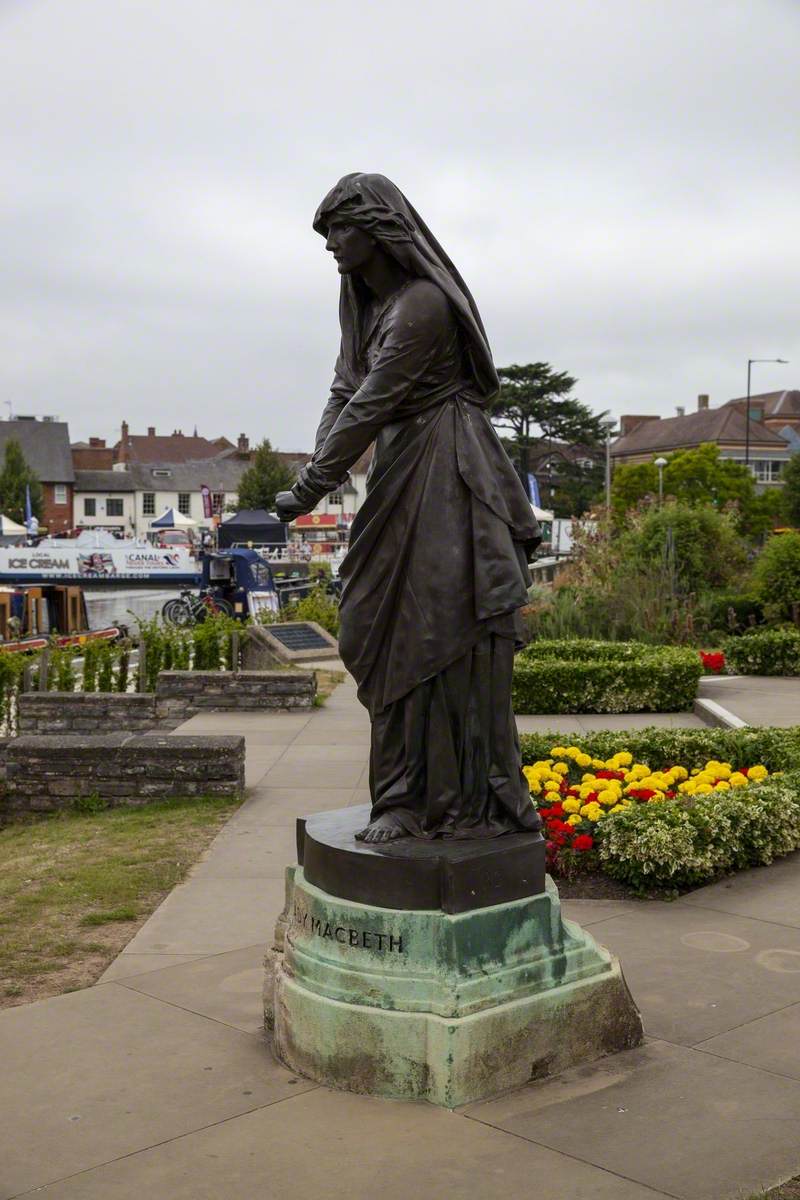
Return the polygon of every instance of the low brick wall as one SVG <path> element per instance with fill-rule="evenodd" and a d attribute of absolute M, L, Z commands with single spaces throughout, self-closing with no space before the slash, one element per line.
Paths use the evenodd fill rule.
<path fill-rule="evenodd" d="M 172 736 L 117 734 L 87 736 L 21 736 L 8 743 L 6 750 L 6 789 L 0 812 L 50 811 L 72 807 L 82 797 L 96 797 L 112 806 L 136 806 L 167 798 L 212 795 L 235 797 L 244 793 L 245 739 L 241 736 Z"/>
<path fill-rule="evenodd" d="M 146 693 L 115 694 L 111 693 L 26 692 L 18 696 L 18 726 L 20 735 L 36 734 L 40 735 L 59 734 L 143 732 L 153 728 L 157 721 L 155 695 Z"/>
<path fill-rule="evenodd" d="M 167 671 L 159 673 L 156 695 L 156 713 L 159 721 L 184 720 L 199 712 L 233 710 L 243 711 L 308 709 L 312 707 L 316 691 L 316 680 L 313 672 L 280 670 L 276 671 L 242 671 L 232 672 Z"/>

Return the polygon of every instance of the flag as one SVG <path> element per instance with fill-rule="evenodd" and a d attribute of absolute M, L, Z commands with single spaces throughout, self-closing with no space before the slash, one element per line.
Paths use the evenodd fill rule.
<path fill-rule="evenodd" d="M 26 483 L 25 502 L 25 523 L 28 533 L 32 533 L 33 516 L 31 500 L 30 485 Z"/>
<path fill-rule="evenodd" d="M 537 507 L 541 507 L 540 492 L 538 482 L 534 474 L 529 473 L 527 478 L 528 484 L 528 495 L 531 503 Z"/>
<path fill-rule="evenodd" d="M 213 514 L 212 497 L 208 485 L 204 484 L 200 489 L 202 498 L 204 519 L 211 518 Z"/>

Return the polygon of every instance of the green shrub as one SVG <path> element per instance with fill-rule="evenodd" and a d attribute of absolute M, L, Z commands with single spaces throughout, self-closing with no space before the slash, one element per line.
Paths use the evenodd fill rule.
<path fill-rule="evenodd" d="M 744 543 L 736 531 L 734 517 L 707 506 L 694 508 L 678 503 L 666 503 L 661 507 L 650 510 L 620 538 L 623 555 L 645 563 L 662 564 L 672 578 L 672 590 L 682 594 L 695 593 L 704 588 L 726 587 L 739 581 L 746 567 L 746 553 Z"/>
<path fill-rule="evenodd" d="M 708 632 L 725 632 L 732 635 L 743 632 L 762 624 L 765 618 L 762 602 L 753 591 L 738 592 L 730 591 L 709 591 L 700 595 L 696 601 L 695 618 L 697 626 Z"/>
<path fill-rule="evenodd" d="M 792 605 L 800 602 L 800 533 L 790 532 L 769 538 L 756 562 L 753 573 L 756 591 L 763 604 L 776 607 L 782 617 L 792 616 Z"/>
<path fill-rule="evenodd" d="M 633 642 L 613 643 L 576 639 L 572 640 L 532 642 L 516 659 L 512 686 L 512 702 L 516 713 L 551 713 L 594 712 L 602 713 L 682 711 L 691 709 L 703 669 L 696 650 L 677 647 L 655 647 Z"/>
<path fill-rule="evenodd" d="M 800 771 L 800 727 L 747 727 L 740 729 L 667 729 L 654 727 L 627 731 L 599 731 L 584 735 L 571 735 L 582 750 L 593 757 L 607 760 L 622 751 L 630 751 L 635 762 L 643 762 L 655 769 L 678 763 L 690 769 L 703 766 L 710 759 L 731 763 L 735 770 L 760 763 L 770 771 Z M 528 765 L 550 757 L 553 746 L 564 744 L 564 735 L 554 731 L 522 734 L 520 738 L 523 764 Z"/>
<path fill-rule="evenodd" d="M 800 848 L 800 772 L 794 771 L 750 787 L 706 794 L 689 800 L 670 800 L 632 806 L 605 818 L 596 831 L 600 865 L 606 874 L 640 891 L 656 888 L 686 889 L 707 883 L 724 872 L 771 863 L 774 858 Z"/>
<path fill-rule="evenodd" d="M 794 627 L 758 630 L 728 640 L 725 646 L 726 661 L 730 671 L 741 674 L 784 676 L 800 675 L 800 630 Z"/>
<path fill-rule="evenodd" d="M 294 621 L 313 621 L 317 623 L 334 637 L 338 635 L 339 627 L 339 605 L 337 600 L 326 591 L 324 585 L 316 587 L 305 597 L 288 605 L 286 609 L 278 615 L 277 620 Z"/>

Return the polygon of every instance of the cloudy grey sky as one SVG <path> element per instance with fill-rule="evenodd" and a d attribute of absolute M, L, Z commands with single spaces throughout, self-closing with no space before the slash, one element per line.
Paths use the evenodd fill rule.
<path fill-rule="evenodd" d="M 800 386 L 798 182 L 800 0 L 438 0 L 303 0 L 0 0 L 0 89 L 3 173 L 0 290 L 0 398 L 17 412 L 54 413 L 69 421 L 73 437 L 115 436 L 124 417 L 135 431 L 194 427 L 208 436 L 245 432 L 285 449 L 309 448 L 331 376 L 338 338 L 336 270 L 310 223 L 316 204 L 340 175 L 355 170 L 383 172 L 399 183 L 467 278 L 481 310 L 498 365 L 542 359 L 579 377 L 578 396 L 597 410 L 673 413 L 707 391 L 715 404 L 745 391 L 747 357 L 781 356 L 793 365 L 754 367 L 753 391 Z"/>

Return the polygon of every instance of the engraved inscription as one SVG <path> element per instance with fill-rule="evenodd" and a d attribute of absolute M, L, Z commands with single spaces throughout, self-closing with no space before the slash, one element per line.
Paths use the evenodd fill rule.
<path fill-rule="evenodd" d="M 323 922 L 321 918 L 314 916 L 295 903 L 294 908 L 294 923 L 314 936 L 335 941 L 354 948 L 362 948 L 380 952 L 403 953 L 403 936 L 366 929 L 359 929 Z"/>

